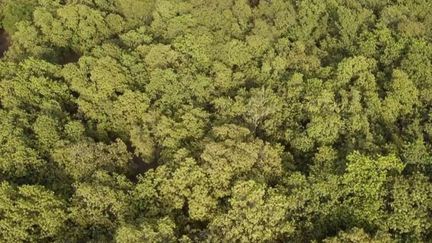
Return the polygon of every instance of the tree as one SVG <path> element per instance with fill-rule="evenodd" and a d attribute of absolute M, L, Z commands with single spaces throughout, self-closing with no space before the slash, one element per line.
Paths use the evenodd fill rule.
<path fill-rule="evenodd" d="M 23 21 L 27 21 L 31 19 L 34 10 L 37 4 L 37 0 L 21 0 L 15 1 L 7 0 L 0 3 L 1 8 L 0 15 L 1 26 L 5 29 L 7 33 L 12 34 L 17 30 L 16 23 Z"/>
<path fill-rule="evenodd" d="M 412 81 L 409 80 L 408 76 L 404 73 L 400 71 L 396 70 L 393 74 L 393 81 L 390 87 L 390 91 L 383 103 L 383 119 L 390 123 L 394 123 L 398 117 L 403 117 L 414 111 L 415 107 L 419 102 L 418 97 L 418 92 Z"/>
<path fill-rule="evenodd" d="M 83 181 L 88 178 L 97 171 L 102 170 L 113 172 L 124 172 L 127 168 L 127 164 L 129 163 L 131 156 L 128 152 L 125 144 L 121 140 L 117 140 L 116 142 L 110 145 L 106 145 L 102 143 L 96 143 L 80 141 L 80 143 L 74 144 L 68 144 L 65 146 L 58 146 L 52 155 L 54 160 L 62 166 L 67 174 L 77 181 Z"/>
<path fill-rule="evenodd" d="M 390 202 L 391 212 L 387 221 L 384 227 L 389 230 L 397 232 L 397 234 L 402 240 L 417 241 L 427 240 L 424 237 L 432 226 L 429 220 L 429 214 L 431 211 L 431 199 L 432 188 L 426 177 L 421 174 L 415 174 L 407 178 L 397 177 L 393 185 L 392 192 L 393 202 Z"/>
<path fill-rule="evenodd" d="M 71 198 L 71 203 L 69 207 L 69 217 L 70 221 L 68 226 L 70 229 L 66 235 L 64 236 L 65 240 L 80 241 L 111 241 L 115 236 L 115 231 L 119 225 L 124 223 L 128 217 L 134 213 L 129 206 L 128 192 L 131 188 L 131 183 L 122 175 L 112 174 L 102 171 L 96 171 L 88 182 L 82 182 L 75 184 L 75 191 Z"/>
<path fill-rule="evenodd" d="M 348 159 L 347 172 L 343 177 L 342 182 L 345 188 L 346 201 L 345 205 L 349 207 L 355 216 L 360 222 L 364 221 L 368 224 L 377 226 L 385 220 L 384 210 L 386 204 L 385 199 L 389 192 L 385 188 L 393 173 L 400 174 L 404 167 L 403 163 L 394 156 L 382 157 L 375 160 L 361 155 L 358 153 L 353 153 Z"/>
<path fill-rule="evenodd" d="M 57 238 L 63 233 L 64 227 L 64 223 L 67 218 L 65 202 L 55 196 L 54 193 L 41 186 L 31 185 L 15 186 L 3 181 L 0 185 L 0 212 L 2 216 L 0 220 L 0 239 L 7 242 L 14 241 L 27 241 L 31 242 L 40 241 L 49 241 Z"/>
<path fill-rule="evenodd" d="M 160 242 L 175 241 L 176 239 L 174 232 L 175 224 L 171 220 L 167 218 L 160 219 L 151 221 L 150 220 L 146 220 L 138 227 L 127 225 L 123 226 L 119 228 L 116 234 L 116 242 L 127 242 L 136 243 L 145 241 L 152 242 Z"/>
<path fill-rule="evenodd" d="M 230 206 L 227 213 L 219 215 L 210 222 L 210 230 L 211 234 L 210 239 L 216 239 L 228 241 L 251 242 L 260 242 L 281 239 L 293 232 L 293 226 L 286 217 L 286 211 L 289 206 L 286 198 L 271 189 L 267 189 L 263 186 L 253 181 L 244 181 L 236 184 L 233 188 L 233 195 L 229 202 Z"/>
<path fill-rule="evenodd" d="M 362 229 L 357 228 L 353 228 L 347 232 L 340 232 L 337 236 L 329 238 L 324 240 L 324 242 L 328 243 L 337 242 L 351 242 L 355 243 L 366 242 L 376 243 L 381 242 L 394 242 L 394 239 L 393 239 L 387 234 L 380 232 L 376 235 L 372 236 L 368 234 Z"/>

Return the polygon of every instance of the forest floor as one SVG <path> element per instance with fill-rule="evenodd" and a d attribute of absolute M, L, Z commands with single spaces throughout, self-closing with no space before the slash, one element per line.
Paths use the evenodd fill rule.
<path fill-rule="evenodd" d="M 0 58 L 3 57 L 4 52 L 8 49 L 10 45 L 10 41 L 9 36 L 6 31 L 3 30 L 5 29 L 0 29 Z"/>

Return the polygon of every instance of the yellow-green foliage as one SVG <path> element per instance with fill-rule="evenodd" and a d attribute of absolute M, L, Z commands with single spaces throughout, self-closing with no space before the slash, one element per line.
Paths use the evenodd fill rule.
<path fill-rule="evenodd" d="M 429 0 L 79 0 L 0 0 L 0 23 L 7 50 L 0 61 L 0 242 L 340 242 L 432 242 L 432 28 L 432 6 Z"/>

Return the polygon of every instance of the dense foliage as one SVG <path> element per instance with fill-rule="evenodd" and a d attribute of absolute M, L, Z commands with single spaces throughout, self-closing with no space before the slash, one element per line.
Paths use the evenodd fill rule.
<path fill-rule="evenodd" d="M 432 226 L 432 4 L 429 0 L 42 0 L 2 0 L 0 21 L 11 45 L 0 62 L 0 242 L 359 242 L 432 242 Z"/>

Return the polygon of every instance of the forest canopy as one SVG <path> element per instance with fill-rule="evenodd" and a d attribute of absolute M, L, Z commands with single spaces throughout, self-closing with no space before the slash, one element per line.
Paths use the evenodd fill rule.
<path fill-rule="evenodd" d="M 364 242 L 432 242 L 432 5 L 430 0 L 43 0 L 2 0 L 0 4 L 1 43 L 0 76 L 0 242 Z"/>

